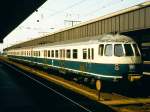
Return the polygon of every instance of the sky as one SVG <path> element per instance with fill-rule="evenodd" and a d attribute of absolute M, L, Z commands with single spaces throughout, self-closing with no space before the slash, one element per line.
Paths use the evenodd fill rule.
<path fill-rule="evenodd" d="M 73 21 L 79 21 L 74 24 L 77 24 L 105 15 L 133 6 L 150 0 L 47 0 L 40 8 L 31 15 L 23 22 L 9 34 L 4 38 L 3 48 L 2 45 L 0 45 L 0 50 L 9 46 L 11 46 L 34 38 L 38 38 L 52 32 L 58 31 L 60 29 L 65 28 L 69 26 L 71 26 L 70 20 Z"/>

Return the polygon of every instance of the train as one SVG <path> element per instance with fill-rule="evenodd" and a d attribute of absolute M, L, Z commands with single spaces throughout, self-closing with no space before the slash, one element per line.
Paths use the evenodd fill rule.
<path fill-rule="evenodd" d="M 26 47 L 15 48 L 9 49 L 6 52 L 7 56 L 11 59 L 25 62 L 32 63 L 45 67 L 51 68 L 57 70 L 62 73 L 71 73 L 67 76 L 72 77 L 82 78 L 84 80 L 94 80 L 97 87 L 101 86 L 101 82 L 104 81 L 116 82 L 124 80 L 132 81 L 139 80 L 142 76 L 141 66 L 142 62 L 140 49 L 139 49 L 138 45 L 131 37 L 119 34 L 103 34 L 105 35 L 101 35 L 92 37 L 83 38 L 74 40 L 68 40 L 60 42 L 57 42 L 41 45 L 40 44 L 35 46 L 34 45 Z M 70 75 L 73 74 L 75 75 Z"/>

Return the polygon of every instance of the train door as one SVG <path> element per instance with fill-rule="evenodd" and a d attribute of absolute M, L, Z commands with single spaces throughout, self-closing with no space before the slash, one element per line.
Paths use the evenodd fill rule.
<path fill-rule="evenodd" d="M 88 49 L 87 53 L 88 51 L 87 55 L 88 53 L 87 59 L 88 57 L 88 65 L 87 69 L 90 70 L 87 72 L 91 72 L 92 66 L 92 61 L 94 58 L 94 48 L 88 48 Z"/>
<path fill-rule="evenodd" d="M 92 63 L 91 63 L 94 58 L 94 48 L 85 48 L 82 50 L 83 54 L 83 60 L 86 60 L 84 62 L 80 64 L 80 70 L 84 72 L 90 72 L 91 71 Z"/>
<path fill-rule="evenodd" d="M 61 49 L 60 52 L 60 66 L 63 67 L 64 67 L 65 55 L 65 49 Z"/>
<path fill-rule="evenodd" d="M 47 64 L 47 50 L 42 51 L 44 52 L 44 64 Z"/>

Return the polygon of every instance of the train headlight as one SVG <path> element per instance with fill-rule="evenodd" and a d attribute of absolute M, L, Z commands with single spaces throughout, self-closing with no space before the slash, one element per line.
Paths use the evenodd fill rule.
<path fill-rule="evenodd" d="M 132 70 L 136 69 L 135 68 L 135 65 L 131 65 L 133 64 L 129 65 L 129 69 Z"/>
<path fill-rule="evenodd" d="M 115 68 L 113 68 L 117 71 L 118 71 L 120 67 L 119 68 L 119 64 L 115 64 Z"/>

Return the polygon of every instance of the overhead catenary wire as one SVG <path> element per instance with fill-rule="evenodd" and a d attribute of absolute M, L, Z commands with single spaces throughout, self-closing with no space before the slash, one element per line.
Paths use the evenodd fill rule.
<path fill-rule="evenodd" d="M 61 13 L 65 12 L 67 10 L 79 5 L 80 4 L 88 0 L 80 0 L 80 1 L 73 4 L 61 10 L 55 12 L 51 14 L 50 15 L 50 16 L 54 16 Z"/>
<path fill-rule="evenodd" d="M 112 1 L 106 4 L 102 5 L 102 6 L 97 8 L 92 11 L 85 14 L 84 13 L 84 17 L 88 17 L 90 15 L 95 13 L 100 10 L 100 11 L 109 7 L 109 9 L 111 5 L 112 6 L 117 5 L 113 3 L 115 2 L 112 0 Z M 116 3 L 119 4 L 121 3 L 119 2 L 123 2 L 123 0 L 119 0 L 121 1 Z"/>

